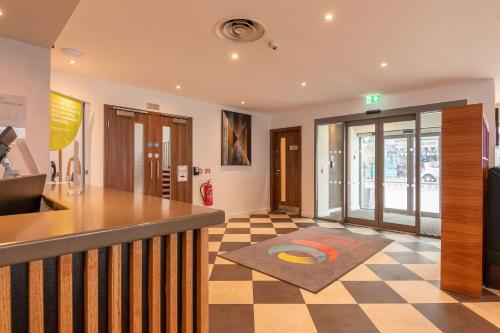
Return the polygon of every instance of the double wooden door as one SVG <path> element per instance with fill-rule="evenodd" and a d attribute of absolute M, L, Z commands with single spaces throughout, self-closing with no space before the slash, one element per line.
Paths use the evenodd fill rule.
<path fill-rule="evenodd" d="M 155 113 L 132 111 L 109 105 L 105 105 L 105 142 L 104 183 L 105 187 L 156 196 L 179 201 L 192 202 L 192 183 L 190 170 L 192 169 L 192 120 L 188 118 L 173 117 Z"/>

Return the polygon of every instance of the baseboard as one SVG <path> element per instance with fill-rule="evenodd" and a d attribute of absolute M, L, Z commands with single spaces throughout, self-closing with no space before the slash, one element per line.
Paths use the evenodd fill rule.
<path fill-rule="evenodd" d="M 266 213 L 270 211 L 269 207 L 265 207 L 267 208 L 263 208 L 254 210 L 244 211 L 226 214 L 226 219 L 240 217 L 247 216 L 251 214 Z"/>

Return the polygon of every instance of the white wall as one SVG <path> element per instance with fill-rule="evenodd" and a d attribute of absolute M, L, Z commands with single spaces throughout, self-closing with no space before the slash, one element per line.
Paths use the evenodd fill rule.
<path fill-rule="evenodd" d="M 26 98 L 26 141 L 33 155 L 39 169 L 42 173 L 47 173 L 49 168 L 49 97 L 50 75 L 50 50 L 48 49 L 0 37 L 0 94 L 21 96 Z"/>
<path fill-rule="evenodd" d="M 197 100 L 185 98 L 112 82 L 99 80 L 74 74 L 52 70 L 51 89 L 90 103 L 89 123 L 86 129 L 87 143 L 87 162 L 90 168 L 90 174 L 89 179 L 91 184 L 102 186 L 103 182 L 103 136 L 104 132 L 103 119 L 104 114 L 103 105 L 108 104 L 141 109 L 145 109 L 147 101 L 159 104 L 162 112 L 193 117 L 193 165 L 211 169 L 211 175 L 194 176 L 193 181 L 193 204 L 201 204 L 201 198 L 199 194 L 199 186 L 211 177 L 214 182 L 214 207 L 225 210 L 227 214 L 236 214 L 269 208 L 269 133 L 271 117 L 266 115 L 252 114 L 252 165 L 247 167 L 241 166 L 221 167 L 221 110 L 223 106 Z"/>
<path fill-rule="evenodd" d="M 303 146 L 302 153 L 302 214 L 311 217 L 314 213 L 314 119 L 359 113 L 364 113 L 367 109 L 371 109 L 375 107 L 367 108 L 364 104 L 362 97 L 356 100 L 337 104 L 291 110 L 289 112 L 272 115 L 272 128 L 278 128 L 294 126 L 302 126 L 302 142 Z M 419 105 L 466 99 L 469 104 L 482 103 L 487 114 L 487 118 L 490 128 L 490 142 L 494 142 L 494 111 L 495 101 L 494 82 L 491 78 L 487 80 L 476 80 L 464 83 L 402 93 L 383 95 L 381 104 L 376 107 L 382 110 Z M 491 151 L 490 156 L 494 156 L 494 145 L 490 146 Z"/>

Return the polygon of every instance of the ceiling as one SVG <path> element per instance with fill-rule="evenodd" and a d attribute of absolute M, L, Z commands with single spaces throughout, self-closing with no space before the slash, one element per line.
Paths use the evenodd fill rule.
<path fill-rule="evenodd" d="M 0 36 L 40 46 L 49 48 L 53 45 L 72 13 L 79 1 L 79 0 L 0 0 L 0 9 L 2 13 L 0 21 Z"/>
<path fill-rule="evenodd" d="M 390 93 L 479 78 L 500 78 L 500 0 L 431 0 L 409 1 L 393 0 L 361 1 L 343 0 L 253 0 L 249 1 L 217 0 L 206 1 L 192 0 L 82 0 L 56 42 L 52 60 L 54 68 L 230 106 L 242 107 L 241 100 L 247 101 L 243 108 L 269 113 L 284 111 L 300 107 L 354 99 L 373 92 Z M 237 44 L 219 39 L 213 29 L 221 19 L 232 17 L 253 17 L 264 23 L 268 30 L 262 39 L 246 44 Z M 60 48 L 76 48 L 86 54 L 73 65 L 68 63 L 69 58 L 60 52 Z M 275 52 L 267 45 L 270 40 L 279 42 L 279 47 Z M 323 17 L 329 12 L 333 13 L 334 20 L 327 23 Z M 238 52 L 239 60 L 231 60 L 231 52 Z M 388 67 L 380 67 L 381 62 L 388 62 Z M 304 88 L 300 82 L 308 82 Z"/>

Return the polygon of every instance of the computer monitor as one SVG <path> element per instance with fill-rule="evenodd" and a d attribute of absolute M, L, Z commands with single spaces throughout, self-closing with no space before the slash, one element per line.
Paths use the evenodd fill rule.
<path fill-rule="evenodd" d="M 0 216 L 5 215 L 39 212 L 41 203 L 42 196 L 46 178 L 46 174 L 40 174 L 40 175 L 17 177 L 16 178 L 0 179 Z"/>

